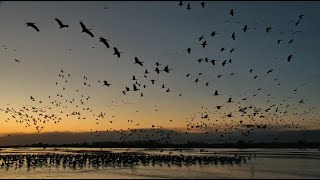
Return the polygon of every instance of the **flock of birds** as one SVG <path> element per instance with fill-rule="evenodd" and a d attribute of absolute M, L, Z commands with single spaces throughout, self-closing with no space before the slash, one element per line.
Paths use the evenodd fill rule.
<path fill-rule="evenodd" d="M 241 132 L 244 136 L 248 136 L 253 133 L 256 129 L 263 129 L 272 128 L 277 125 L 292 128 L 300 128 L 299 124 L 290 121 L 291 117 L 301 117 L 301 121 L 305 121 L 305 117 L 315 115 L 312 107 L 305 107 L 306 99 L 302 98 L 293 103 L 290 100 L 296 96 L 300 86 L 287 93 L 289 97 L 283 97 L 280 101 L 266 90 L 260 87 L 246 90 L 239 96 L 234 96 L 225 94 L 217 87 L 212 85 L 219 79 L 227 80 L 235 76 L 238 72 L 221 73 L 217 74 L 213 77 L 214 72 L 207 72 L 194 73 L 190 72 L 185 75 L 185 78 L 210 90 L 212 97 L 226 97 L 225 103 L 207 107 L 202 106 L 198 112 L 192 113 L 186 119 L 186 129 L 185 134 L 191 133 L 195 131 L 201 132 L 208 137 L 213 136 L 219 132 L 225 133 L 219 135 L 223 141 L 226 134 L 236 131 Z M 62 122 L 64 118 L 74 117 L 79 120 L 84 119 L 95 119 L 95 123 L 98 124 L 105 121 L 111 125 L 115 121 L 115 116 L 109 113 L 96 111 L 90 105 L 91 96 L 82 92 L 81 89 L 74 89 L 71 87 L 67 87 L 69 81 L 71 81 L 73 76 L 64 70 L 59 70 L 58 79 L 54 84 L 60 89 L 56 94 L 52 94 L 45 98 L 30 96 L 30 104 L 23 105 L 21 109 L 13 109 L 9 104 L 0 110 L 10 115 L 5 121 L 7 122 L 13 120 L 17 123 L 24 124 L 26 128 L 33 126 L 39 132 L 43 130 L 46 123 L 52 122 L 56 124 Z M 137 57 L 133 57 L 131 62 L 141 69 L 141 74 L 133 75 L 131 79 L 133 83 L 125 85 L 119 92 L 126 96 L 131 92 L 136 94 L 140 97 L 144 97 L 143 90 L 149 87 L 156 87 L 166 94 L 170 93 L 178 96 L 182 96 L 182 92 L 177 91 L 165 84 L 159 83 L 157 78 L 150 79 L 150 77 L 157 77 L 164 73 L 170 75 L 174 68 L 170 67 L 159 62 L 155 63 L 153 68 L 144 68 L 146 63 L 142 61 Z M 279 63 L 287 62 L 288 67 L 295 58 L 294 54 L 289 53 L 277 59 L 277 63 L 274 68 L 267 69 L 262 73 L 254 68 L 249 68 L 247 72 L 250 81 L 254 81 L 257 79 L 264 80 L 268 78 L 272 78 L 274 83 L 271 87 L 278 87 L 281 85 L 279 81 L 278 75 L 281 70 L 279 67 Z M 304 14 L 299 14 L 294 20 L 289 22 L 290 27 L 294 30 L 290 32 L 281 31 L 280 34 L 273 32 L 274 27 L 270 26 L 266 26 L 261 33 L 276 35 L 280 38 L 274 43 L 280 46 L 292 46 L 295 42 L 295 35 L 302 32 L 299 28 L 304 18 Z M 233 54 L 239 52 L 241 48 L 235 47 L 222 47 L 216 50 L 221 53 L 225 53 L 231 56 L 225 59 L 201 57 L 193 60 L 195 66 L 201 66 L 204 62 L 217 69 L 228 69 L 236 61 L 232 57 Z M 229 32 L 219 32 L 214 30 L 209 34 L 200 36 L 196 42 L 196 47 L 189 47 L 184 50 L 180 50 L 174 53 L 181 53 L 186 60 L 193 53 L 194 48 L 207 48 L 219 36 Z M 128 119 L 128 123 L 135 123 L 136 128 L 120 129 L 121 136 L 120 140 L 124 141 L 130 139 L 133 135 L 137 135 L 142 139 L 151 139 L 153 135 L 141 136 L 148 129 L 139 129 L 140 122 L 137 120 Z M 83 87 L 90 87 L 107 88 L 116 83 L 109 80 L 88 80 L 88 76 L 83 76 Z M 235 42 L 244 34 L 258 29 L 252 24 L 243 24 L 241 28 L 233 31 L 228 35 L 231 40 Z M 155 123 L 151 128 L 157 130 L 154 137 L 160 137 L 160 141 L 165 142 L 169 142 L 172 137 L 180 135 L 177 133 L 167 134 L 168 132 L 160 125 Z M 232 19 L 224 21 L 227 23 L 242 24 L 236 20 L 238 12 L 232 9 L 225 15 Z M 81 33 L 85 33 L 93 39 L 95 36 L 91 29 L 87 28 L 84 23 L 80 20 Z M 264 97 L 265 101 L 265 108 L 253 103 L 249 105 L 248 101 L 253 100 L 258 97 Z M 33 28 L 36 32 L 40 32 L 40 29 L 35 22 L 26 22 L 26 27 Z M 109 44 L 110 40 L 103 37 L 99 37 L 99 41 L 107 48 L 112 48 Z M 69 25 L 56 18 L 55 20 L 58 24 L 60 29 L 69 28 Z M 119 51 L 117 47 L 113 47 L 113 55 L 120 59 L 123 52 Z M 120 100 L 114 102 L 114 106 L 121 104 L 129 104 L 133 102 Z M 186 5 L 187 10 L 191 10 L 190 3 L 184 4 L 181 0 L 178 5 L 181 7 Z M 200 2 L 201 7 L 205 8 L 206 2 Z M 114 129 L 110 128 L 105 131 L 117 131 Z M 16 63 L 21 63 L 19 59 L 14 59 Z M 169 122 L 174 122 L 171 118 Z M 274 138 L 276 141 L 279 137 Z"/>
<path fill-rule="evenodd" d="M 120 153 L 108 153 L 96 152 L 94 153 L 85 153 L 63 154 L 54 154 L 50 153 L 46 154 L 31 154 L 9 155 L 0 155 L 0 169 L 7 169 L 11 168 L 16 169 L 26 168 L 28 170 L 45 167 L 48 168 L 56 167 L 57 168 L 61 167 L 65 168 L 78 169 L 93 168 L 98 169 L 104 167 L 133 167 L 138 165 L 147 166 L 163 166 L 165 165 L 169 167 L 174 166 L 183 167 L 181 166 L 204 165 L 240 165 L 252 157 L 240 156 L 237 155 L 233 156 L 189 156 L 181 154 L 179 155 L 164 155 L 148 154 L 126 153 L 128 152 Z"/>

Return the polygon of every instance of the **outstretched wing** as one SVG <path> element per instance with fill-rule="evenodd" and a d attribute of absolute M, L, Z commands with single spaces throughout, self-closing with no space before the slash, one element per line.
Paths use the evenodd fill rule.
<path fill-rule="evenodd" d="M 32 27 L 39 32 L 40 31 L 37 26 L 36 27 L 33 23 L 31 26 Z"/>
<path fill-rule="evenodd" d="M 63 24 L 59 19 L 55 18 L 55 19 L 60 26 L 63 26 Z"/>
<path fill-rule="evenodd" d="M 94 37 L 93 33 L 86 29 L 86 31 L 84 31 L 92 37 Z"/>
<path fill-rule="evenodd" d="M 80 24 L 83 30 L 83 31 L 87 30 L 86 26 L 84 25 L 82 21 L 80 21 Z"/>

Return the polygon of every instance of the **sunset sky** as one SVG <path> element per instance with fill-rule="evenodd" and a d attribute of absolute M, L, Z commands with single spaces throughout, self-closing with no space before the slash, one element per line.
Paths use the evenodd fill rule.
<path fill-rule="evenodd" d="M 208 1 L 203 9 L 198 1 L 183 2 L 184 6 L 179 6 L 179 1 L 156 2 L 150 1 L 91 2 L 87 1 L 75 2 L 26 2 L 20 1 L 12 2 L 2 1 L 0 5 L 0 88 L 0 134 L 23 132 L 28 133 L 36 133 L 36 126 L 43 127 L 41 132 L 64 131 L 74 132 L 96 130 L 101 131 L 117 129 L 162 127 L 168 129 L 179 129 L 186 132 L 188 122 L 195 116 L 194 122 L 205 122 L 213 129 L 231 125 L 240 126 L 239 121 L 243 119 L 243 124 L 265 124 L 284 127 L 288 124 L 299 124 L 301 129 L 319 129 L 320 95 L 320 57 L 319 53 L 320 31 L 320 2 L 244 2 Z M 48 115 L 54 114 L 62 119 L 57 123 L 50 119 L 45 123 L 37 121 L 35 126 L 31 118 L 30 122 L 24 121 L 11 113 L 12 108 L 17 112 L 24 107 L 45 108 Z M 271 114 L 263 114 L 268 118 L 259 118 L 255 121 L 250 120 L 239 113 L 239 107 L 254 106 L 262 111 L 275 104 L 270 110 Z M 132 89 L 134 82 L 132 78 L 133 74 L 140 84 L 139 91 L 122 93 L 126 86 Z M 80 20 L 94 35 L 94 39 L 85 33 L 81 33 Z M 162 72 L 155 74 L 156 62 L 160 62 L 159 70 L 169 65 L 170 73 Z M 217 60 L 215 67 L 210 63 L 196 61 L 206 57 Z M 99 36 L 109 40 L 110 48 L 99 42 Z M 25 26 L 26 22 L 34 22 L 40 31 Z M 61 29 L 55 19 L 57 18 L 70 27 Z M 286 116 L 273 114 L 277 106 L 282 112 L 287 111 Z M 122 52 L 120 59 L 113 54 L 113 46 Z M 142 67 L 134 63 L 134 57 L 138 57 L 144 63 Z M 76 116 L 65 116 L 75 111 L 81 112 L 81 120 Z M 37 117 L 43 121 L 44 117 L 28 112 L 29 116 L 23 118 Z M 221 66 L 222 61 L 232 59 L 232 63 Z M 101 112 L 107 114 L 102 118 L 95 119 Z M 57 107 L 49 102 L 61 102 L 61 106 Z M 104 80 L 111 84 L 110 87 L 102 86 Z M 304 15 L 297 26 L 295 24 L 302 13 Z M 143 75 L 146 69 L 150 72 L 145 79 Z M 242 29 L 246 24 L 249 29 L 245 33 Z M 208 44 L 204 49 L 201 44 L 205 40 Z M 294 55 L 290 62 L 286 61 L 289 55 Z M 210 115 L 210 120 L 201 117 L 206 114 Z M 266 32 L 266 27 L 272 27 L 271 33 Z M 231 37 L 233 31 L 237 37 L 234 41 Z M 230 96 L 234 102 L 226 104 Z M 231 8 L 235 13 L 233 17 L 229 13 Z M 216 89 L 221 95 L 213 96 Z M 221 110 L 216 110 L 218 105 L 224 106 Z M 233 117 L 225 117 L 228 113 L 233 113 Z M 213 31 L 218 32 L 214 37 L 210 35 Z M 192 10 L 186 9 L 189 2 Z M 187 48 L 191 48 L 191 54 L 187 53 Z M 80 98 L 86 104 L 81 106 Z M 235 47 L 234 53 L 228 52 Z M 204 35 L 204 40 L 197 40 Z M 85 87 L 84 82 L 91 85 Z M 288 43 L 292 38 L 294 43 Z M 221 47 L 227 50 L 221 52 Z M 165 92 L 169 87 L 171 92 Z M 30 96 L 34 97 L 35 101 L 31 100 Z M 26 114 L 25 108 L 21 113 Z M 283 41 L 277 45 L 279 39 Z M 297 88 L 296 95 L 293 90 Z M 85 75 L 89 80 L 84 80 Z M 150 83 L 153 78 L 155 83 Z M 8 107 L 10 112 L 5 112 Z M 267 74 L 270 69 L 274 70 Z M 252 78 L 257 75 L 257 79 Z M 84 99 L 89 96 L 89 100 Z"/>

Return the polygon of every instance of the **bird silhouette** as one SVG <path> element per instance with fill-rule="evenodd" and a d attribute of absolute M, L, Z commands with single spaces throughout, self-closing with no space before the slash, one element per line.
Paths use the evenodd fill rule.
<path fill-rule="evenodd" d="M 34 28 L 38 33 L 40 31 L 38 27 L 35 25 L 37 23 L 28 22 L 27 24 L 26 22 L 26 27 L 30 26 L 30 27 Z"/>
<path fill-rule="evenodd" d="M 60 27 L 60 29 L 64 28 L 68 28 L 69 26 L 67 24 L 65 25 L 57 18 L 54 19 L 58 22 L 58 23 Z"/>
<path fill-rule="evenodd" d="M 293 55 L 289 55 L 287 58 L 287 61 L 290 62 L 293 57 Z"/>
<path fill-rule="evenodd" d="M 183 1 L 179 1 L 179 5 L 178 3 L 179 6 L 185 5 L 181 2 Z"/>
<path fill-rule="evenodd" d="M 249 29 L 246 24 L 243 29 L 244 33 L 245 32 Z"/>
<path fill-rule="evenodd" d="M 232 34 L 232 39 L 235 40 L 235 36 L 236 38 L 234 31 Z"/>
<path fill-rule="evenodd" d="M 169 73 L 171 71 L 169 70 L 173 70 L 168 68 L 170 67 L 166 66 L 165 67 L 163 70 L 164 72 Z"/>
<path fill-rule="evenodd" d="M 120 58 L 120 54 L 124 52 L 119 52 L 117 48 L 116 47 L 112 48 L 114 49 L 114 51 L 113 55 L 117 55 L 118 58 Z"/>
<path fill-rule="evenodd" d="M 160 68 L 156 67 L 155 71 L 156 71 L 158 75 L 160 72 L 161 71 L 163 71 L 158 69 Z"/>
<path fill-rule="evenodd" d="M 137 80 L 139 80 L 135 78 L 137 77 L 133 76 L 132 80 L 136 81 Z"/>
<path fill-rule="evenodd" d="M 273 29 L 271 27 L 267 27 L 266 30 L 266 32 L 269 32 Z"/>
<path fill-rule="evenodd" d="M 300 16 L 299 14 L 299 19 L 303 19 L 302 18 L 304 15 L 302 13 Z"/>
<path fill-rule="evenodd" d="M 188 48 L 187 51 L 189 55 L 191 52 L 191 48 Z"/>
<path fill-rule="evenodd" d="M 289 44 L 293 43 L 293 39 L 292 39 L 287 43 Z"/>
<path fill-rule="evenodd" d="M 229 14 L 232 16 L 234 16 L 234 10 L 232 8 Z"/>
<path fill-rule="evenodd" d="M 230 97 L 227 102 L 228 103 L 229 103 L 233 102 L 231 97 Z"/>
<path fill-rule="evenodd" d="M 14 59 L 16 63 L 17 62 L 20 63 L 20 61 L 16 59 Z"/>
<path fill-rule="evenodd" d="M 199 3 L 201 4 L 201 5 L 203 9 L 206 3 L 204 2 Z"/>
<path fill-rule="evenodd" d="M 267 71 L 267 74 L 271 73 L 273 70 L 274 69 L 269 69 L 271 70 Z"/>
<path fill-rule="evenodd" d="M 135 60 L 134 64 L 140 64 L 138 65 L 143 66 L 143 63 L 145 62 L 141 62 L 137 57 L 134 58 Z"/>
<path fill-rule="evenodd" d="M 202 41 L 200 40 L 204 39 L 204 36 L 202 36 L 197 40 Z"/>
<path fill-rule="evenodd" d="M 81 24 L 82 29 L 81 33 L 85 32 L 86 33 L 92 37 L 93 39 L 94 36 L 92 32 L 89 31 L 92 29 L 87 29 L 85 25 L 84 25 L 82 21 L 80 21 L 80 26 Z"/>
<path fill-rule="evenodd" d="M 98 38 L 100 39 L 99 42 L 102 42 L 107 48 L 111 48 L 110 47 L 107 41 L 110 41 L 102 37 Z"/>
<path fill-rule="evenodd" d="M 206 45 L 209 45 L 205 42 L 207 41 L 205 41 L 201 44 L 204 49 Z"/>
<path fill-rule="evenodd" d="M 133 84 L 133 91 L 136 91 L 141 90 L 137 88 L 135 84 Z"/>
<path fill-rule="evenodd" d="M 187 10 L 191 10 L 190 4 L 188 2 L 187 6 Z"/>
<path fill-rule="evenodd" d="M 112 84 L 108 84 L 108 82 L 107 81 L 103 81 L 104 83 L 103 87 L 104 86 L 108 86 L 108 87 Z"/>
<path fill-rule="evenodd" d="M 222 62 L 222 66 L 225 66 L 227 64 L 227 60 L 226 60 Z"/>
<path fill-rule="evenodd" d="M 215 61 L 218 61 L 214 59 L 213 58 L 210 62 L 214 65 L 215 65 Z"/>

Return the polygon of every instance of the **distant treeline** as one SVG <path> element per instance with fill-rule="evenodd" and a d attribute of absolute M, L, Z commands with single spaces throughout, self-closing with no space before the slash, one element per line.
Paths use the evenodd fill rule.
<path fill-rule="evenodd" d="M 211 144 L 195 142 L 190 142 L 183 144 L 176 144 L 162 143 L 158 141 L 151 140 L 149 141 L 137 141 L 115 142 L 95 142 L 91 143 L 83 142 L 85 143 L 67 144 L 48 144 L 40 143 L 28 145 L 10 146 L 0 146 L 0 147 L 4 148 L 11 147 L 78 147 L 101 148 L 320 148 L 320 142 L 315 143 L 311 143 L 303 141 L 300 141 L 296 143 L 279 143 L 275 142 L 269 143 L 264 143 L 262 142 L 258 143 L 238 141 L 237 143 L 225 143 Z"/>

